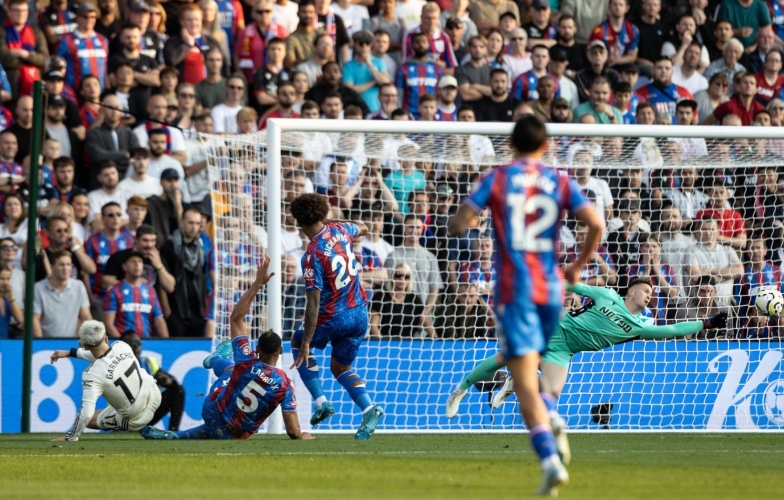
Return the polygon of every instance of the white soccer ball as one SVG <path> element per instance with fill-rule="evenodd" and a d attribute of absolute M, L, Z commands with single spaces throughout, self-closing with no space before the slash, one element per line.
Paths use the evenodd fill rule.
<path fill-rule="evenodd" d="M 755 303 L 758 311 L 761 315 L 766 316 L 779 317 L 784 311 L 784 297 L 780 291 L 773 289 L 767 289 L 759 292 L 757 295 Z"/>

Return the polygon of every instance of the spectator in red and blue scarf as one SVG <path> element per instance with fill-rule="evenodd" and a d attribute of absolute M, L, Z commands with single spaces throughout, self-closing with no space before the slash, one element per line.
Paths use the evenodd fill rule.
<path fill-rule="evenodd" d="M 97 17 L 97 8 L 89 3 L 84 1 L 80 6 L 77 12 L 77 27 L 75 31 L 66 35 L 62 40 L 57 49 L 57 55 L 64 58 L 68 69 L 65 76 L 65 84 L 73 88 L 78 88 L 83 78 L 91 74 L 98 78 L 103 91 L 107 70 L 107 64 L 109 52 L 108 39 L 94 31 Z"/>
<path fill-rule="evenodd" d="M 14 97 L 21 95 L 31 95 L 34 82 L 40 80 L 41 72 L 49 56 L 46 40 L 40 29 L 31 27 L 27 22 L 29 17 L 29 6 L 27 0 L 8 0 L 4 6 L 7 10 L 8 16 L 4 26 L 0 31 L 0 63 L 6 71 L 9 79 Z"/>
<path fill-rule="evenodd" d="M 220 49 L 219 43 L 212 37 L 202 33 L 202 25 L 203 15 L 199 6 L 194 4 L 188 4 L 180 13 L 179 19 L 182 26 L 180 33 L 168 39 L 164 46 L 164 61 L 167 66 L 174 66 L 180 71 L 181 81 L 196 85 L 206 78 L 206 65 L 205 61 L 206 53 L 211 49 L 216 48 Z M 223 68 L 227 68 L 225 60 Z"/>

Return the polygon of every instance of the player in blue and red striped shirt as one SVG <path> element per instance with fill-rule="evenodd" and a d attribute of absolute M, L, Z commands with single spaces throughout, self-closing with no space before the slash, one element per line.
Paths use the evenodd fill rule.
<path fill-rule="evenodd" d="M 326 198 L 317 194 L 304 194 L 294 199 L 290 205 L 291 214 L 304 234 L 311 240 L 301 261 L 306 288 L 306 305 L 304 322 L 295 332 L 291 340 L 292 355 L 295 359 L 294 365 L 315 401 L 317 407 L 311 419 L 311 425 L 317 425 L 336 412 L 324 395 L 319 378 L 319 369 L 314 356 L 310 354 L 310 347 L 324 349 L 329 342 L 332 346 L 330 370 L 363 413 L 362 423 L 356 434 L 356 439 L 365 440 L 370 438 L 384 413 L 380 406 L 374 405 L 359 374 L 351 367 L 368 328 L 367 297 L 358 275 L 362 268 L 352 249 L 354 239 L 366 235 L 369 229 L 361 222 L 326 220 L 331 208 Z"/>
<path fill-rule="evenodd" d="M 395 82 L 399 95 L 402 95 L 402 107 L 414 115 L 414 119 L 418 119 L 419 99 L 426 94 L 436 95 L 438 82 L 445 74 L 443 68 L 437 63 L 431 60 L 428 54 L 429 44 L 427 36 L 420 33 L 413 36 L 412 47 L 415 55 L 398 67 Z"/>
<path fill-rule="evenodd" d="M 115 202 L 108 202 L 101 209 L 103 230 L 90 236 L 84 243 L 85 251 L 90 258 L 96 263 L 96 273 L 89 276 L 91 291 L 96 298 L 103 299 L 105 294 L 102 279 L 106 264 L 111 256 L 119 251 L 135 247 L 135 239 L 130 233 L 121 231 L 123 214 L 120 205 Z"/>
<path fill-rule="evenodd" d="M 58 45 L 56 55 L 63 57 L 67 65 L 65 84 L 71 88 L 78 89 L 82 79 L 88 75 L 97 76 L 103 92 L 107 69 L 107 65 L 109 50 L 108 40 L 102 35 L 95 32 L 94 28 L 96 21 L 96 8 L 88 2 L 83 2 L 76 13 L 77 29 L 73 32 L 65 35 Z"/>
<path fill-rule="evenodd" d="M 438 61 L 443 68 L 450 69 L 455 68 L 459 65 L 456 58 L 449 36 L 439 28 L 440 20 L 440 9 L 435 2 L 424 5 L 422 9 L 420 21 L 420 26 L 406 34 L 402 42 L 402 52 L 405 58 L 409 58 L 415 55 L 413 40 L 417 35 L 422 34 L 427 37 L 428 45 L 428 53 L 434 56 L 434 59 Z"/>
<path fill-rule="evenodd" d="M 595 40 L 603 41 L 608 49 L 608 66 L 614 66 L 619 64 L 634 63 L 636 59 L 640 40 L 640 34 L 638 28 L 631 22 L 624 18 L 629 9 L 628 0 L 609 0 L 608 9 L 608 18 L 593 29 L 589 38 L 589 43 Z"/>
<path fill-rule="evenodd" d="M 131 251 L 122 265 L 125 276 L 123 280 L 111 287 L 104 298 L 104 320 L 109 336 L 118 337 L 126 331 L 133 331 L 142 338 L 148 338 L 153 336 L 153 328 L 158 337 L 168 337 L 168 330 L 155 289 L 143 281 L 144 267 L 144 257 L 141 252 Z"/>
<path fill-rule="evenodd" d="M 268 271 L 270 257 L 264 257 L 259 264 L 254 281 L 234 307 L 230 318 L 231 341 L 223 341 L 203 363 L 205 368 L 212 369 L 219 378 L 212 386 L 202 408 L 203 424 L 194 428 L 177 432 L 164 431 L 147 426 L 140 433 L 147 439 L 245 439 L 256 433 L 263 422 L 280 406 L 287 433 L 291 439 L 313 439 L 310 434 L 301 432 L 296 411 L 296 401 L 293 384 L 284 371 L 275 367 L 282 352 L 282 344 L 280 336 L 270 329 L 259 336 L 255 353 L 250 344 L 244 319 L 261 287 L 268 282 L 272 275 Z"/>
<path fill-rule="evenodd" d="M 563 277 L 573 284 L 602 235 L 603 223 L 576 183 L 554 169 L 543 164 L 540 159 L 547 152 L 548 144 L 544 122 L 533 116 L 524 116 L 517 122 L 511 140 L 515 161 L 508 165 L 495 168 L 486 174 L 447 225 L 451 235 L 460 235 L 475 221 L 486 206 L 491 210 L 496 242 L 496 280 L 494 306 L 501 349 L 496 362 L 508 365 L 534 450 L 542 461 L 543 479 L 539 494 L 553 494 L 558 486 L 568 481 L 568 474 L 558 455 L 550 412 L 555 412 L 554 398 L 539 394 L 538 369 L 540 356 L 558 325 L 563 305 L 564 292 Z M 577 220 L 589 225 L 588 242 L 576 261 L 562 273 L 558 265 L 558 233 L 563 214 L 567 208 Z M 563 437 L 562 430 L 559 425 L 555 430 Z"/>

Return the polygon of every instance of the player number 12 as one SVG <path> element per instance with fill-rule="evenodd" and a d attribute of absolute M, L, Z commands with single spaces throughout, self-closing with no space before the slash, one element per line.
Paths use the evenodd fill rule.
<path fill-rule="evenodd" d="M 524 194 L 516 193 L 509 193 L 506 200 L 512 211 L 510 222 L 512 235 L 512 248 L 519 251 L 538 252 L 547 252 L 553 250 L 553 240 L 549 238 L 540 238 L 541 234 L 553 226 L 558 218 L 558 208 L 554 200 L 547 196 L 539 194 L 528 197 Z M 526 225 L 526 216 L 541 211 L 541 215 L 529 225 Z"/>

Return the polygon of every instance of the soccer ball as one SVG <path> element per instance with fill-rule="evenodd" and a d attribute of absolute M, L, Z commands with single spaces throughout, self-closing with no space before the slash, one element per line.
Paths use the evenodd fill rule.
<path fill-rule="evenodd" d="M 755 304 L 758 311 L 761 315 L 777 317 L 781 315 L 784 310 L 784 297 L 778 290 L 772 289 L 767 289 L 759 292 L 756 298 Z"/>

